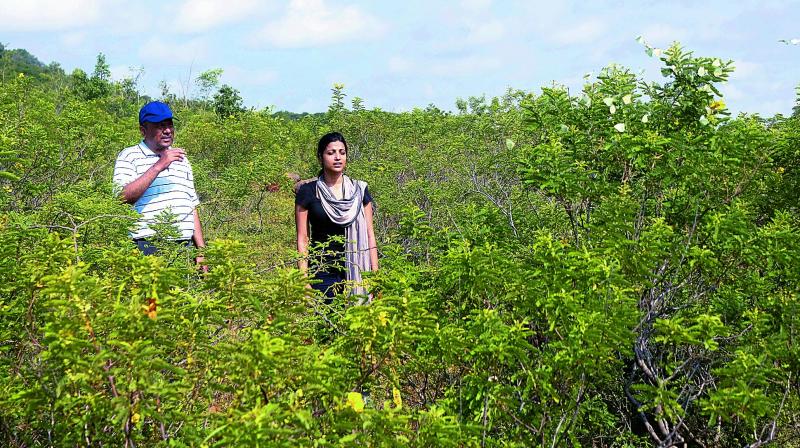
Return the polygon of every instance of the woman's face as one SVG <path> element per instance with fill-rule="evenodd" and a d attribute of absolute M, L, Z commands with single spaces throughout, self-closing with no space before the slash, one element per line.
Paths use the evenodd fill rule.
<path fill-rule="evenodd" d="M 343 172 L 346 166 L 347 152 L 345 144 L 339 140 L 328 144 L 326 148 L 323 152 L 321 161 L 323 170 L 328 173 L 334 174 L 338 174 Z"/>

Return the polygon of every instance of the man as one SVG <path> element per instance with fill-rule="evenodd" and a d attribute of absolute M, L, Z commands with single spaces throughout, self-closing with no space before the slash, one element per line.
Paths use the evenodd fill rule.
<path fill-rule="evenodd" d="M 121 195 L 125 202 L 132 204 L 141 217 L 137 223 L 137 228 L 130 235 L 143 253 L 147 256 L 158 251 L 149 239 L 156 233 L 149 226 L 157 215 L 169 209 L 176 217 L 175 223 L 181 234 L 179 242 L 188 246 L 192 244 L 199 248 L 205 247 L 199 216 L 196 208 L 199 204 L 193 181 L 193 172 L 183 149 L 172 147 L 175 134 L 172 112 L 168 105 L 162 102 L 154 101 L 143 106 L 139 113 L 139 121 L 142 140 L 139 144 L 122 150 L 116 158 L 113 179 L 114 183 L 123 188 Z M 197 257 L 196 262 L 202 265 L 203 257 Z"/>

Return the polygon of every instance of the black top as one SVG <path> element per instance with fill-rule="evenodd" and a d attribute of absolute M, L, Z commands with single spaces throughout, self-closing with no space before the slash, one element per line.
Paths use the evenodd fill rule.
<path fill-rule="evenodd" d="M 322 206 L 321 201 L 316 194 L 317 180 L 302 185 L 296 193 L 295 204 L 308 210 L 309 238 L 311 244 L 328 242 L 330 238 L 336 236 L 341 237 L 341 241 L 330 241 L 324 251 L 335 253 L 322 258 L 325 265 L 335 264 L 343 265 L 341 260 L 345 250 L 344 244 L 345 232 L 345 227 L 334 223 L 328 216 Z M 365 206 L 374 200 L 366 187 L 363 193 L 363 205 Z M 325 271 L 338 272 L 342 269 L 328 268 Z M 313 259 L 311 264 L 316 264 Z"/>

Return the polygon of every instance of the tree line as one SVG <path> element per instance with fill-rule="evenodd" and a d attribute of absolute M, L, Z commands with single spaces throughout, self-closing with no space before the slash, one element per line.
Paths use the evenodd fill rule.
<path fill-rule="evenodd" d="M 208 275 L 199 273 L 174 249 L 160 256 L 142 257 L 127 239 L 134 213 L 115 194 L 110 179 L 116 152 L 138 140 L 135 113 L 144 101 L 135 79 L 114 81 L 102 54 L 92 74 L 42 64 L 24 51 L 2 49 L 3 75 L 0 90 L 0 356 L 0 438 L 7 446 L 625 446 L 797 446 L 800 427 L 798 313 L 800 117 L 731 115 L 718 88 L 734 70 L 729 60 L 695 55 L 676 44 L 659 55 L 664 79 L 648 82 L 620 65 L 606 67 L 577 94 L 559 86 L 460 100 L 454 114 L 429 106 L 398 114 L 370 108 L 335 84 L 327 113 L 303 114 L 246 109 L 236 89 L 219 85 L 220 71 L 205 71 L 192 80 L 197 95 L 185 98 L 163 91 L 178 117 L 177 142 L 191 156 L 207 240 Z M 381 271 L 367 278 L 376 298 L 367 306 L 352 306 L 344 296 L 328 305 L 308 295 L 293 247 L 293 174 L 315 176 L 314 142 L 329 129 L 343 132 L 350 145 L 348 171 L 367 182 L 376 202 L 375 226 L 381 254 Z"/>

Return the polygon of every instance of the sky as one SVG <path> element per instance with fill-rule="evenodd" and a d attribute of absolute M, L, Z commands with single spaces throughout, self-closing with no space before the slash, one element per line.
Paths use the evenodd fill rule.
<path fill-rule="evenodd" d="M 595 75 L 605 66 L 613 62 L 631 68 L 649 80 L 660 80 L 659 61 L 646 55 L 636 36 L 641 36 L 653 47 L 666 48 L 675 40 L 697 55 L 734 60 L 737 70 L 722 90 L 731 111 L 770 115 L 791 113 L 800 79 L 800 44 L 778 42 L 782 40 L 800 42 L 800 0 L 792 1 L 578 1 L 420 0 L 392 1 L 328 0 L 192 0 L 127 2 L 120 0 L 0 0 L 0 42 L 10 48 L 25 48 L 45 63 L 58 62 L 68 73 L 77 68 L 92 72 L 98 53 L 104 53 L 116 80 L 140 71 L 139 86 L 144 93 L 159 97 L 159 83 L 164 80 L 178 97 L 200 95 L 194 79 L 205 70 L 222 68 L 221 82 L 239 89 L 247 107 L 315 113 L 328 109 L 333 83 L 344 83 L 348 100 L 359 96 L 367 107 L 399 112 L 432 104 L 444 110 L 454 110 L 456 98 L 501 96 L 509 88 L 535 92 L 556 82 L 578 93 L 588 72 Z"/>

